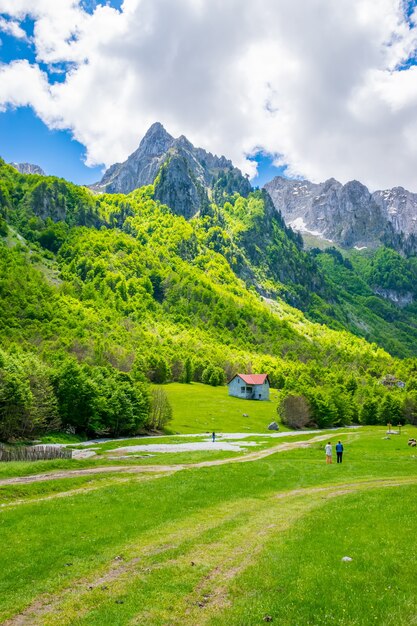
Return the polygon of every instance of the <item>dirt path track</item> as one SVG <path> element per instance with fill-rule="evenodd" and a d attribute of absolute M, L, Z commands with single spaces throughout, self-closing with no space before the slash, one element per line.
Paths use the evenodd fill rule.
<path fill-rule="evenodd" d="M 151 473 L 170 473 L 186 469 L 192 469 L 217 466 L 233 463 L 241 463 L 250 462 L 265 458 L 276 453 L 299 448 L 307 448 L 312 444 L 351 433 L 339 433 L 330 435 L 328 434 L 316 436 L 309 440 L 297 442 L 286 442 L 270 448 L 249 453 L 243 456 L 227 459 L 221 459 L 196 463 L 172 465 L 149 465 L 105 466 L 74 470 L 69 470 L 24 476 L 14 477 L 0 480 L 0 485 L 28 484 L 37 482 L 84 476 L 97 474 L 114 473 L 134 474 Z"/>

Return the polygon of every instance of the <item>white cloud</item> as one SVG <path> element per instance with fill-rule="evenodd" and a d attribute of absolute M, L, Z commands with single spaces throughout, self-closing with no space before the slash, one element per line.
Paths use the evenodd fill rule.
<path fill-rule="evenodd" d="M 259 147 L 287 163 L 291 172 L 317 181 L 333 176 L 344 182 L 355 177 L 376 189 L 401 184 L 416 191 L 417 129 L 417 69 L 403 64 L 416 52 L 417 40 L 415 14 L 407 22 L 402 10 L 402 0 L 265 0 L 261 3 L 247 0 L 125 0 L 121 11 L 99 5 L 89 14 L 75 0 L 0 0 L 0 10 L 17 27 L 27 14 L 35 20 L 34 42 L 38 63 L 18 62 L 0 66 L 0 106 L 30 104 L 49 127 L 71 129 L 75 138 L 86 146 L 88 164 L 107 163 L 126 159 L 152 121 L 161 121 L 172 134 L 186 134 L 194 144 L 227 156 L 248 172 L 251 168 L 244 156 Z M 70 63 L 65 82 L 51 83 L 38 66 L 40 62 L 50 65 Z"/>
<path fill-rule="evenodd" d="M 27 34 L 24 29 L 22 29 L 18 21 L 14 20 L 7 20 L 0 16 L 0 31 L 18 39 L 27 39 Z"/>

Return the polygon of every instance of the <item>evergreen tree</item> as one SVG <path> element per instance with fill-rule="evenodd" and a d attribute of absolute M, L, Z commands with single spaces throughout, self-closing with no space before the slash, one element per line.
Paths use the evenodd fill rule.
<path fill-rule="evenodd" d="M 190 357 L 187 357 L 184 368 L 184 377 L 183 379 L 185 383 L 191 383 L 193 379 L 194 372 L 193 367 L 193 363 Z"/>
<path fill-rule="evenodd" d="M 401 423 L 402 415 L 401 404 L 399 400 L 389 392 L 388 392 L 380 405 L 378 413 L 378 422 L 381 424 L 386 424 L 390 423 L 394 425 Z"/>
<path fill-rule="evenodd" d="M 379 415 L 379 405 L 376 399 L 368 398 L 370 399 L 365 400 L 360 410 L 359 415 L 360 423 L 366 425 L 373 425 L 378 423 Z"/>

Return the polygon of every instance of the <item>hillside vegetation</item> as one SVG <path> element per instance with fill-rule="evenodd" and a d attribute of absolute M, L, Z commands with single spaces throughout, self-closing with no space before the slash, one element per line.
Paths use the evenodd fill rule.
<path fill-rule="evenodd" d="M 233 191 L 233 180 L 216 185 L 216 202 L 206 206 L 189 222 L 155 200 L 153 184 L 128 194 L 98 195 L 54 177 L 23 175 L 2 162 L 0 169 L 1 236 L 0 245 L 0 336 L 2 347 L 0 358 L 0 438 L 26 437 L 60 428 L 88 434 L 129 435 L 151 427 L 152 393 L 148 383 L 199 381 L 216 387 L 237 371 L 266 371 L 282 398 L 302 396 L 307 404 L 307 423 L 320 426 L 386 419 L 386 401 L 392 409 L 392 420 L 414 419 L 417 411 L 415 360 L 397 360 L 373 341 L 391 342 L 398 352 L 411 356 L 412 343 L 405 327 L 391 336 L 383 299 L 369 295 L 366 285 L 382 280 L 377 268 L 361 265 L 363 297 L 381 302 L 381 309 L 368 301 L 370 313 L 363 323 L 357 316 L 365 305 L 348 286 L 355 270 L 329 254 L 314 255 L 303 251 L 299 236 L 287 229 L 264 192 L 254 191 L 243 197 Z M 379 381 L 388 373 L 406 381 L 406 390 L 386 389 Z M 368 324 L 364 334 L 371 344 L 347 331 Z M 338 288 L 338 272 L 345 288 Z"/>

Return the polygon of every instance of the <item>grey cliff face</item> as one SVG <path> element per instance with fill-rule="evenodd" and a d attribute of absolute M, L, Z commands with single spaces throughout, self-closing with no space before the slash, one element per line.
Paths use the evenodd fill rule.
<path fill-rule="evenodd" d="M 204 188 L 198 182 L 190 170 L 187 161 L 180 153 L 172 157 L 167 166 L 162 168 L 159 181 L 155 188 L 155 199 L 171 207 L 174 212 L 181 215 L 189 220 L 199 209 L 202 204 L 207 198 Z"/>
<path fill-rule="evenodd" d="M 12 166 L 22 174 L 35 174 L 44 176 L 46 175 L 42 168 L 39 166 L 35 164 L 25 163 L 16 163 L 14 162 L 9 164 Z"/>
<path fill-rule="evenodd" d="M 379 244 L 382 238 L 389 232 L 408 235 L 417 233 L 417 194 L 413 194 L 400 187 L 389 190 L 370 193 L 366 186 L 357 181 L 350 181 L 344 186 L 333 178 L 319 184 L 276 177 L 265 186 L 273 201 L 276 209 L 281 212 L 287 224 L 302 233 L 309 233 L 330 241 L 349 247 L 373 247 Z"/>
<path fill-rule="evenodd" d="M 175 141 L 173 137 L 167 133 L 161 124 L 156 123 L 151 126 L 142 140 L 137 150 L 131 154 L 124 163 L 117 163 L 111 166 L 105 173 L 101 181 L 91 186 L 94 190 L 107 193 L 129 193 L 139 187 L 153 183 L 166 154 Z"/>
<path fill-rule="evenodd" d="M 380 207 L 387 221 L 391 223 L 395 232 L 399 233 L 402 232 L 406 235 L 417 234 L 417 194 L 409 192 L 402 187 L 396 187 L 392 189 L 381 191 L 376 191 L 373 195 L 374 200 Z"/>
<path fill-rule="evenodd" d="M 243 178 L 242 174 L 224 157 L 218 157 L 200 148 L 195 148 L 184 135 L 174 139 L 160 123 L 154 123 L 142 139 L 138 148 L 125 162 L 112 165 L 105 173 L 101 181 L 90 187 L 97 192 L 114 193 L 128 193 L 142 186 L 152 184 L 156 181 L 155 194 L 156 199 L 169 206 L 176 213 L 190 219 L 208 200 L 215 181 L 223 172 L 232 172 Z"/>

